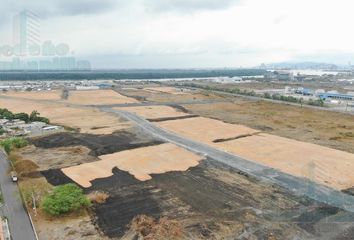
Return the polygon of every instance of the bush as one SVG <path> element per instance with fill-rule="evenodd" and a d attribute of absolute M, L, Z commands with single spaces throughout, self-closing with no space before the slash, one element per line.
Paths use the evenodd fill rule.
<path fill-rule="evenodd" d="M 2 146 L 8 155 L 14 148 L 20 148 L 24 147 L 28 145 L 28 143 L 25 139 L 21 138 L 13 137 L 14 138 L 9 138 L 4 140 L 0 142 L 0 146 Z"/>
<path fill-rule="evenodd" d="M 68 213 L 79 210 L 80 208 L 90 206 L 90 202 L 88 198 L 84 195 L 83 190 L 74 184 L 67 184 L 56 187 L 52 193 L 45 197 L 42 203 L 42 207 L 45 212 L 51 215 L 56 216 Z"/>

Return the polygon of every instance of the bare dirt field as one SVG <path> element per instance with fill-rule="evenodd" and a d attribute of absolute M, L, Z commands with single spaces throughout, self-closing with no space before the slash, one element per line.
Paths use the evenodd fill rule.
<path fill-rule="evenodd" d="M 245 159 L 255 161 L 267 166 L 278 169 L 292 175 L 304 177 L 339 190 L 343 190 L 354 186 L 354 177 L 349 173 L 354 172 L 354 154 L 349 153 L 313 144 L 293 140 L 268 134 L 261 134 L 259 131 L 240 125 L 229 124 L 216 120 L 204 118 L 189 118 L 191 119 L 175 120 L 156 123 L 163 128 L 184 136 L 213 146 L 233 153 Z"/>
<path fill-rule="evenodd" d="M 144 181 L 151 179 L 151 174 L 165 173 L 171 171 L 186 171 L 188 168 L 196 166 L 202 158 L 199 156 L 172 144 L 164 144 L 160 145 L 124 151 L 108 155 L 99 156 L 100 161 L 89 163 L 62 169 L 63 173 L 80 185 L 86 188 L 91 187 L 91 181 L 101 178 L 106 178 L 113 175 L 112 171 L 116 166 L 121 170 L 129 172 L 132 175 L 139 180 Z"/>
<path fill-rule="evenodd" d="M 112 90 L 92 90 L 94 91 L 88 90 L 90 91 L 70 91 L 68 100 L 66 102 L 73 104 L 84 105 L 102 105 L 115 104 L 134 103 L 139 102 L 133 98 L 130 98 L 122 95 Z"/>
<path fill-rule="evenodd" d="M 98 109 L 86 107 L 69 107 L 62 103 L 48 102 L 40 102 L 32 100 L 22 99 L 16 99 L 2 98 L 0 101 L 0 107 L 8 109 L 14 112 L 24 112 L 29 113 L 34 110 L 37 110 L 43 116 L 49 118 L 52 123 L 78 129 L 83 133 L 102 134 L 110 134 L 115 131 L 131 127 L 130 123 L 110 114 L 101 112 Z"/>
<path fill-rule="evenodd" d="M 114 109 L 127 111 L 132 112 L 143 117 L 147 119 L 151 119 L 170 118 L 181 117 L 190 115 L 174 108 L 167 106 L 143 106 L 139 107 L 132 107 L 114 108 Z"/>
<path fill-rule="evenodd" d="M 183 105 L 190 113 L 221 120 L 229 123 L 240 124 L 268 133 L 301 141 L 313 143 L 332 148 L 349 152 L 354 154 L 354 116 L 333 112 L 316 110 L 280 104 L 271 103 L 262 101 L 255 101 L 245 100 L 241 98 L 230 98 L 230 103 L 216 103 L 205 105 L 201 104 L 187 105 Z"/>

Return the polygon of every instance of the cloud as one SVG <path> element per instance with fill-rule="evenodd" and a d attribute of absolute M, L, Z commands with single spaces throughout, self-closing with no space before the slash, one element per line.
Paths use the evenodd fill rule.
<path fill-rule="evenodd" d="M 171 12 L 169 11 L 187 13 L 196 11 L 207 10 L 215 10 L 226 9 L 239 2 L 241 0 L 145 0 L 144 3 L 147 9 L 148 10 L 158 12 Z"/>
<path fill-rule="evenodd" d="M 68 0 L 61 0 L 57 2 L 57 13 L 63 15 L 72 15 L 91 14 L 95 14 L 109 11 L 113 9 L 114 9 L 116 4 L 114 0 L 74 0 L 76 1 Z"/>
<path fill-rule="evenodd" d="M 44 0 L 29 1 L 27 0 L 18 0 L 14 1 L 10 0 L 0 0 L 1 4 L 0 15 L 2 15 L 4 19 L 10 17 L 19 12 L 23 10 L 29 10 L 39 15 L 43 18 L 46 18 L 56 16 L 68 16 L 86 14 L 94 14 L 112 10 L 115 6 L 117 1 L 111 0 L 74 0 L 76 1 L 68 0 L 50 0 L 52 1 Z"/>

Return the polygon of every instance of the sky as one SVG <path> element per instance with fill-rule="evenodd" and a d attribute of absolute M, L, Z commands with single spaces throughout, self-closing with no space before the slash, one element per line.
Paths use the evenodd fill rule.
<path fill-rule="evenodd" d="M 13 16 L 24 9 L 34 12 L 41 17 L 41 41 L 50 40 L 54 43 L 67 43 L 76 57 L 90 60 L 94 68 L 169 68 L 250 67 L 265 63 L 310 61 L 329 62 L 340 64 L 354 63 L 354 33 L 352 29 L 354 0 L 154 0 L 15 0 L 0 0 L 0 46 L 12 43 L 12 24 Z"/>

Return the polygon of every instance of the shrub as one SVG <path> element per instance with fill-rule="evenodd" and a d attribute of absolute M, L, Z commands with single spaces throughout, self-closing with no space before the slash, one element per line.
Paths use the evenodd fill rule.
<path fill-rule="evenodd" d="M 67 184 L 56 187 L 52 193 L 45 197 L 42 203 L 42 207 L 45 212 L 51 215 L 56 216 L 68 213 L 79 210 L 80 208 L 90 206 L 90 202 L 88 198 L 84 195 L 83 190 L 74 184 Z"/>

